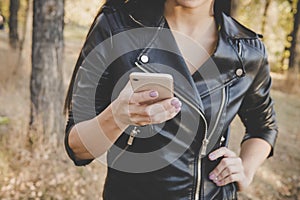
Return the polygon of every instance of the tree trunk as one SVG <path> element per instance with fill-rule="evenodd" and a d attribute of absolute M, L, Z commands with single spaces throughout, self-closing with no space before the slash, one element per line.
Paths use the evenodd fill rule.
<path fill-rule="evenodd" d="M 64 94 L 63 83 L 62 65 L 63 53 L 64 8 L 64 0 L 34 0 L 33 14 L 33 26 L 32 49 L 32 70 L 30 86 L 31 96 L 31 103 L 30 128 L 41 132 L 47 135 L 55 133 L 61 133 L 63 129 L 63 123 L 64 119 L 62 114 Z"/>
<path fill-rule="evenodd" d="M 33 13 L 32 9 L 32 5 L 33 1 L 31 0 L 26 0 L 25 14 L 25 18 L 24 23 L 22 28 L 23 28 L 21 35 L 21 39 L 19 41 L 19 47 L 18 60 L 16 65 L 14 68 L 13 74 L 16 74 L 19 68 L 19 66 L 23 66 L 23 62 L 24 58 L 23 55 L 24 53 L 24 46 L 26 38 L 28 41 L 29 37 L 28 38 L 29 34 L 31 36 L 32 30 L 32 13 Z M 30 45 L 26 44 L 28 45 L 25 49 L 28 51 L 26 52 L 30 52 Z M 30 42 L 31 40 L 31 38 L 30 37 Z M 26 61 L 28 58 L 27 56 Z M 29 50 L 28 49 L 29 46 Z"/>
<path fill-rule="evenodd" d="M 238 0 L 231 0 L 231 8 L 230 12 L 231 16 L 236 17 L 237 15 L 238 4 Z"/>
<path fill-rule="evenodd" d="M 268 16 L 268 12 L 271 1 L 272 0 L 266 0 L 266 1 L 263 14 L 262 18 L 262 22 L 261 33 L 263 35 L 265 34 L 265 30 Z"/>
<path fill-rule="evenodd" d="M 300 31 L 298 30 L 297 34 L 297 38 L 295 46 L 295 50 L 294 59 L 293 66 L 291 67 L 295 73 L 297 81 L 298 80 L 299 80 L 300 64 Z M 299 87 L 298 84 L 297 87 Z M 298 28 L 299 30 L 299 25 Z M 292 71 L 291 69 L 290 71 Z M 299 19 L 299 16 L 298 17 Z"/>
<path fill-rule="evenodd" d="M 2 8 L 3 6 L 2 1 L 0 1 L 0 14 L 2 14 Z"/>
<path fill-rule="evenodd" d="M 19 38 L 18 31 L 18 12 L 20 4 L 19 0 L 10 0 L 10 5 L 9 26 L 9 39 L 11 47 L 15 49 L 18 47 Z"/>
<path fill-rule="evenodd" d="M 297 37 L 299 29 L 300 15 L 299 8 L 300 10 L 300 1 L 298 0 L 296 8 L 295 7 L 293 14 L 294 12 L 294 22 L 293 29 L 289 36 L 290 39 L 291 37 L 291 45 L 289 51 L 290 51 L 289 64 L 289 69 L 296 68 L 294 67 L 298 64 L 295 61 L 297 54 L 296 48 L 297 42 Z M 299 54 L 298 56 L 300 56 Z"/>

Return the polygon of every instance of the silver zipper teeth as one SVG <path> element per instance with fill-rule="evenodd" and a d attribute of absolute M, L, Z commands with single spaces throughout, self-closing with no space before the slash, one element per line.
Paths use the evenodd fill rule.
<path fill-rule="evenodd" d="M 198 174 L 197 181 L 195 196 L 195 200 L 199 200 L 200 193 L 201 177 L 201 167 L 202 161 L 201 163 L 201 158 L 199 155 L 198 162 L 198 167 L 197 171 L 198 169 L 198 173 L 197 176 Z"/>
<path fill-rule="evenodd" d="M 204 149 L 206 152 L 206 148 L 209 141 L 210 140 L 206 139 L 208 130 L 207 132 L 208 127 L 207 122 L 202 112 L 200 112 L 198 108 L 197 108 L 191 103 L 187 100 L 181 95 L 174 91 L 174 94 L 181 99 L 187 104 L 195 110 L 202 118 L 204 122 L 205 126 L 205 131 L 204 138 L 202 144 L 202 146 L 200 152 L 201 152 L 198 156 L 198 162 L 197 169 L 198 173 L 196 189 L 195 198 L 195 200 L 199 200 L 200 189 L 201 183 L 201 163 L 202 153 Z"/>
<path fill-rule="evenodd" d="M 206 144 L 205 146 L 202 145 L 200 153 L 201 152 L 202 152 L 204 148 L 205 150 L 208 142 L 207 136 L 208 128 L 207 122 L 202 112 L 196 107 L 191 103 L 184 97 L 175 91 L 174 90 L 174 94 L 181 99 L 198 113 L 202 118 L 204 122 L 205 128 L 205 132 L 203 141 L 203 145 L 205 142 Z M 199 200 L 200 189 L 201 181 L 201 154 L 199 154 L 198 161 L 197 171 L 198 171 L 197 183 L 196 187 L 195 200 Z M 150 72 L 142 67 L 139 63 L 135 62 L 135 65 L 140 69 L 146 73 L 150 73 Z"/>
<path fill-rule="evenodd" d="M 217 125 L 221 117 L 221 115 L 223 111 L 225 105 L 226 95 L 226 88 L 225 86 L 222 90 L 222 99 L 220 111 L 219 111 L 215 125 L 212 130 L 210 136 L 208 137 L 208 141 L 210 141 L 210 140 L 213 135 L 213 134 L 217 127 Z"/>

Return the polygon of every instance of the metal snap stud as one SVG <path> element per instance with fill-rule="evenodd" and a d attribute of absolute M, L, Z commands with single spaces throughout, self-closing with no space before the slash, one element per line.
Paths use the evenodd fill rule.
<path fill-rule="evenodd" d="M 241 77 L 243 74 L 243 70 L 240 68 L 235 71 L 235 72 L 238 77 Z"/>
<path fill-rule="evenodd" d="M 149 57 L 146 55 L 142 55 L 140 59 L 142 63 L 143 62 L 144 63 L 148 63 L 149 61 Z"/>

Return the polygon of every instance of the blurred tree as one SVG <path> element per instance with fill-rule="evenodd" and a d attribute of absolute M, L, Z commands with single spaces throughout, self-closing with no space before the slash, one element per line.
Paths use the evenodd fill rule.
<path fill-rule="evenodd" d="M 287 2 L 289 5 L 288 14 L 286 14 L 285 18 L 285 22 L 289 22 L 291 23 L 286 23 L 285 27 L 283 24 L 283 28 L 287 28 L 285 36 L 284 47 L 280 62 L 280 66 L 281 65 L 283 70 L 285 70 L 293 68 L 294 67 L 289 67 L 295 64 L 294 63 L 294 62 L 297 57 L 296 56 L 296 51 L 297 35 L 299 23 L 299 14 L 297 9 L 299 2 L 298 0 L 288 0 Z"/>
<path fill-rule="evenodd" d="M 22 31 L 19 31 L 21 36 L 19 40 L 19 44 L 18 59 L 16 63 L 16 67 L 14 69 L 13 74 L 16 74 L 19 69 L 19 66 L 23 66 L 25 61 L 26 62 L 27 62 L 29 66 L 31 64 L 30 59 L 27 55 L 25 59 L 24 60 L 24 55 L 26 52 L 30 52 L 31 54 L 31 45 L 32 23 L 32 16 L 33 12 L 32 10 L 33 4 L 33 0 L 21 0 L 21 7 L 20 11 L 23 11 L 24 13 L 24 20 L 22 24 L 21 23 Z M 24 7 L 24 10 L 22 10 L 22 3 Z"/>
<path fill-rule="evenodd" d="M 64 119 L 62 114 L 64 94 L 62 69 L 63 49 L 64 46 L 63 41 L 64 19 L 64 0 L 33 0 L 33 26 L 32 49 L 32 70 L 30 86 L 31 98 L 30 130 L 36 130 L 42 132 L 47 135 L 62 132 Z"/>
<path fill-rule="evenodd" d="M 9 39 L 11 47 L 15 49 L 18 47 L 19 40 L 18 29 L 18 12 L 20 5 L 20 4 L 19 0 L 10 0 L 10 4 L 9 8 L 10 12 L 9 19 Z"/>
<path fill-rule="evenodd" d="M 237 14 L 238 4 L 238 0 L 231 0 L 231 9 L 230 14 L 231 12 L 231 16 L 235 17 Z"/>
<path fill-rule="evenodd" d="M 261 34 L 263 35 L 265 34 L 265 30 L 267 21 L 268 17 L 267 19 L 268 14 L 268 10 L 270 6 L 271 0 L 266 0 L 264 7 L 263 15 L 262 19 Z"/>
<path fill-rule="evenodd" d="M 299 30 L 300 14 L 300 10 L 299 12 L 300 6 L 300 1 L 298 0 L 296 5 L 292 7 L 294 8 L 292 10 L 294 17 L 293 24 L 293 29 L 290 34 L 289 33 L 288 39 L 291 40 L 291 44 L 289 50 L 290 54 L 289 59 L 289 69 L 291 69 L 295 68 L 295 66 L 299 64 L 295 62 L 295 61 L 298 55 L 297 54 L 296 48 L 297 42 L 300 38 L 297 38 Z"/>
<path fill-rule="evenodd" d="M 30 22 L 29 17 L 30 17 L 29 10 L 32 5 L 31 6 L 32 2 L 33 1 L 28 0 L 24 0 L 25 4 L 25 8 L 24 10 L 25 14 L 24 19 L 25 17 L 24 21 L 22 34 L 22 38 L 20 40 L 20 49 L 22 52 L 23 46 L 23 45 L 25 38 L 26 34 L 29 34 L 27 33 L 28 25 L 29 20 Z"/>
<path fill-rule="evenodd" d="M 2 13 L 2 5 L 3 7 L 2 1 L 0 1 L 0 13 Z"/>

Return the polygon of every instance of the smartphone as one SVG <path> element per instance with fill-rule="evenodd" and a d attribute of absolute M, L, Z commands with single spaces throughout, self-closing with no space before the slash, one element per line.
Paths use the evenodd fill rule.
<path fill-rule="evenodd" d="M 140 92 L 148 90 L 152 90 L 157 91 L 159 95 L 158 99 L 155 99 L 155 101 L 158 101 L 166 99 L 171 98 L 175 95 L 173 94 L 174 90 L 174 84 L 172 75 L 168 74 L 160 73 L 150 73 L 136 72 L 132 72 L 130 75 L 130 81 L 134 92 Z"/>

